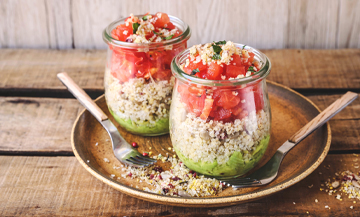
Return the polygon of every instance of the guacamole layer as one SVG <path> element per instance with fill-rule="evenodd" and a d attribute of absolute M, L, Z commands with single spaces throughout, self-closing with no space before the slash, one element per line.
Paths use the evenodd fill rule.
<path fill-rule="evenodd" d="M 169 133 L 169 118 L 166 118 L 160 119 L 153 124 L 149 124 L 151 123 L 145 121 L 137 122 L 131 121 L 131 119 L 130 118 L 126 119 L 121 118 L 114 113 L 109 107 L 109 110 L 112 115 L 117 122 L 124 128 L 131 133 L 146 136 L 154 136 L 161 135 Z"/>
<path fill-rule="evenodd" d="M 256 149 L 251 153 L 251 157 L 248 159 L 244 159 L 242 152 L 236 151 L 232 154 L 228 162 L 223 164 L 219 165 L 216 160 L 212 162 L 203 162 L 201 161 L 195 162 L 181 154 L 182 153 L 175 148 L 175 150 L 178 156 L 186 166 L 190 169 L 202 174 L 217 177 L 217 176 L 226 177 L 240 176 L 246 173 L 252 169 L 260 160 L 264 154 L 267 148 L 270 138 L 270 134 L 261 140 Z"/>

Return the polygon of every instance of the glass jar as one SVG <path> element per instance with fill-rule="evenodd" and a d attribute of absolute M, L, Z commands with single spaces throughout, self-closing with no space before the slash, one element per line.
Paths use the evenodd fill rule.
<path fill-rule="evenodd" d="M 118 123 L 129 132 L 136 134 L 147 136 L 153 136 L 165 134 L 169 133 L 169 112 L 174 81 L 175 80 L 171 73 L 170 65 L 173 57 L 182 51 L 187 48 L 187 41 L 190 37 L 191 32 L 188 25 L 178 18 L 169 15 L 170 21 L 183 33 L 175 38 L 160 42 L 154 42 L 146 44 L 141 44 L 125 42 L 117 40 L 111 37 L 111 31 L 119 25 L 124 23 L 126 18 L 111 23 L 103 32 L 103 39 L 108 45 L 106 66 L 104 79 L 105 93 L 106 101 L 110 112 Z"/>
<path fill-rule="evenodd" d="M 207 80 L 186 74 L 180 67 L 189 56 L 189 48 L 174 58 L 171 65 L 172 72 L 176 79 L 170 112 L 170 134 L 172 143 L 178 156 L 187 167 L 199 173 L 215 177 L 234 177 L 243 175 L 254 167 L 260 160 L 266 151 L 270 137 L 271 115 L 266 83 L 265 79 L 271 70 L 271 64 L 268 58 L 258 50 L 254 49 L 255 59 L 263 64 L 261 69 L 252 76 L 230 80 Z M 220 106 L 219 97 L 229 95 L 235 96 L 233 104 Z M 211 108 L 210 114 L 206 120 L 201 119 L 201 114 Z M 240 48 L 245 45 L 239 44 L 234 44 Z"/>

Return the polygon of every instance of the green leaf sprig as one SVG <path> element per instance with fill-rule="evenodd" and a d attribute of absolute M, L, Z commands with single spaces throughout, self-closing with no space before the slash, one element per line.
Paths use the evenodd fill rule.
<path fill-rule="evenodd" d="M 137 31 L 139 26 L 141 25 L 138 23 L 133 23 L 132 26 L 133 30 L 133 34 L 136 34 Z"/>
<path fill-rule="evenodd" d="M 148 17 L 151 15 L 146 15 L 142 17 L 143 22 L 144 21 L 148 20 Z"/>
<path fill-rule="evenodd" d="M 219 60 L 221 59 L 221 55 L 220 54 L 222 50 L 222 48 L 218 45 L 217 45 L 215 41 L 215 44 L 212 44 L 212 47 L 215 53 L 212 57 L 213 60 Z M 221 43 L 223 43 L 222 41 Z"/>
<path fill-rule="evenodd" d="M 199 68 L 195 68 L 197 69 L 192 70 L 191 75 L 195 75 L 196 73 L 200 72 Z"/>
<path fill-rule="evenodd" d="M 254 66 L 250 66 L 247 71 L 254 72 L 256 72 L 254 68 Z"/>
<path fill-rule="evenodd" d="M 225 45 L 226 43 L 226 41 L 224 39 L 223 41 L 213 42 L 217 45 Z"/>

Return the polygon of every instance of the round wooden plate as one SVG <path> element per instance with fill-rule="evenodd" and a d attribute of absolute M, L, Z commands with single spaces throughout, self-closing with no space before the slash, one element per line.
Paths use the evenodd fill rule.
<path fill-rule="evenodd" d="M 85 110 L 80 113 L 73 126 L 71 138 L 72 146 L 75 156 L 84 167 L 88 171 L 97 178 L 114 188 L 124 193 L 134 197 L 149 201 L 168 205 L 192 207 L 227 206 L 245 202 L 261 198 L 282 190 L 298 182 L 303 179 L 316 169 L 324 159 L 330 147 L 331 133 L 329 123 L 323 126 L 299 144 L 287 154 L 283 161 L 277 178 L 271 183 L 267 185 L 259 187 L 252 187 L 235 190 L 228 188 L 216 196 L 212 197 L 196 198 L 188 198 L 165 196 L 151 193 L 141 190 L 146 184 L 137 182 L 136 179 L 122 178 L 120 169 L 113 169 L 121 164 L 115 157 L 112 152 L 111 143 L 108 135 L 101 125 L 88 111 Z M 287 87 L 271 82 L 267 82 L 272 114 L 272 126 L 270 143 L 264 157 L 259 164 L 254 170 L 265 164 L 280 146 L 298 130 L 319 113 L 319 110 L 315 104 L 305 97 Z M 172 147 L 170 139 L 168 135 L 155 137 L 144 137 L 131 134 L 118 127 L 120 133 L 129 143 L 136 142 L 139 144 L 139 152 L 152 151 L 156 155 L 160 153 L 165 157 L 167 152 L 172 155 L 175 153 L 167 148 Z M 118 126 L 108 111 L 104 96 L 101 96 L 95 101 L 110 118 L 112 122 Z M 107 158 L 110 162 L 105 162 L 103 158 Z M 114 179 L 109 175 L 115 174 Z"/>

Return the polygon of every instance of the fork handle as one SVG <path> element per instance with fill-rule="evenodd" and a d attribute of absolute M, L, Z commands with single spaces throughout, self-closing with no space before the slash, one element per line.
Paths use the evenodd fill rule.
<path fill-rule="evenodd" d="M 74 96 L 99 122 L 101 122 L 108 119 L 106 115 L 85 92 L 85 91 L 78 86 L 65 71 L 57 74 L 58 79 L 63 83 Z"/>
<path fill-rule="evenodd" d="M 322 126 L 324 124 L 335 115 L 343 109 L 358 97 L 358 93 L 351 92 L 349 91 L 344 95 L 333 103 L 303 127 L 290 138 L 289 141 L 296 144 L 300 142 L 301 141 L 318 128 Z"/>

